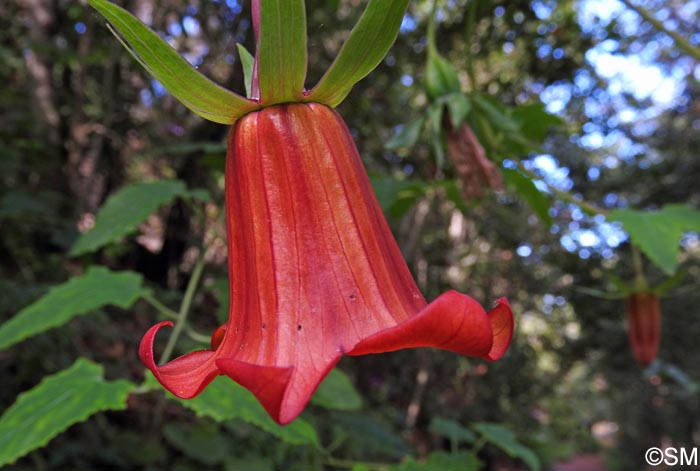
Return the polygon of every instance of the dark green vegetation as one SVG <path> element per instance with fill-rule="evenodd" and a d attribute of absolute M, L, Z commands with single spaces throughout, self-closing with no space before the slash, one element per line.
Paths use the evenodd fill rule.
<path fill-rule="evenodd" d="M 95 12 L 74 1 L 9 0 L 0 9 L 0 379 L 0 463 L 16 461 L 12 469 L 338 469 L 451 470 L 541 467 L 585 453 L 600 455 L 610 469 L 638 469 L 648 446 L 696 446 L 700 431 L 699 260 L 698 213 L 683 208 L 700 204 L 700 90 L 698 2 L 649 1 L 642 4 L 691 45 L 679 44 L 621 4 L 606 2 L 440 2 L 434 45 L 441 56 L 426 67 L 429 2 L 412 1 L 404 32 L 383 64 L 355 88 L 339 109 L 350 127 L 408 262 L 428 300 L 453 287 L 486 303 L 506 295 L 514 306 L 517 330 L 509 354 L 494 364 L 429 350 L 345 359 L 340 365 L 359 395 L 342 375 L 333 375 L 298 422 L 284 428 L 276 427 L 243 390 L 219 381 L 184 408 L 145 376 L 135 350 L 145 330 L 166 315 L 156 299 L 173 309 L 190 304 L 189 327 L 179 340 L 177 351 L 195 350 L 226 317 L 226 277 L 222 179 L 227 127 L 200 120 L 163 91 L 117 43 Z M 136 0 L 119 3 L 161 31 L 209 77 L 242 93 L 245 88 L 235 42 L 253 49 L 247 2 Z M 624 302 L 617 293 L 638 281 L 641 272 L 650 286 L 664 285 L 661 346 L 655 362 L 645 369 L 634 362 L 626 335 Z M 507 189 L 465 202 L 446 143 L 456 115 L 470 123 L 489 158 L 501 168 Z M 317 82 L 361 12 L 362 1 L 308 1 L 310 83 Z M 202 279 L 191 303 L 182 303 L 189 282 L 202 266 Z M 606 225 L 606 218 L 623 223 L 640 249 L 633 251 L 619 224 Z M 655 73 L 674 78 L 642 92 Z M 619 77 L 636 60 L 651 67 Z M 659 211 L 641 216 L 618 208 Z M 562 119 L 545 115 L 542 101 Z M 632 57 L 620 67 L 615 57 Z"/>

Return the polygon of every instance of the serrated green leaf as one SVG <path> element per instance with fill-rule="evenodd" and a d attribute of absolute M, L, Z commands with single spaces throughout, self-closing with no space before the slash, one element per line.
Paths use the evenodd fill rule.
<path fill-rule="evenodd" d="M 426 461 L 421 463 L 409 458 L 400 464 L 390 467 L 389 471 L 477 471 L 480 466 L 480 462 L 474 453 L 468 452 L 457 452 L 453 453 L 439 452 L 433 452 L 428 457 Z"/>
<path fill-rule="evenodd" d="M 353 411 L 361 409 L 363 401 L 361 397 L 346 374 L 335 367 L 319 386 L 311 400 L 311 403 L 328 409 Z"/>
<path fill-rule="evenodd" d="M 36 386 L 30 390 L 20 394 L 16 402 L 6 410 L 0 419 L 0 466 L 12 463 L 17 459 L 31 451 L 47 444 L 50 440 L 73 424 L 83 421 L 96 412 L 107 410 L 121 410 L 127 408 L 126 399 L 134 385 L 124 380 L 109 382 L 104 380 L 102 366 L 80 358 L 70 368 L 45 378 Z"/>
<path fill-rule="evenodd" d="M 678 267 L 678 257 L 680 249 L 680 240 L 684 232 L 700 231 L 700 211 L 685 205 L 674 204 L 665 206 L 660 211 L 641 211 L 626 209 L 618 209 L 610 212 L 608 219 L 621 222 L 625 231 L 629 234 L 632 241 L 658 266 L 667 274 L 672 275 Z"/>
<path fill-rule="evenodd" d="M 385 147 L 390 150 L 393 150 L 401 148 L 409 148 L 413 146 L 419 138 L 425 119 L 424 117 L 420 117 L 403 126 L 399 133 L 394 135 L 386 142 Z"/>
<path fill-rule="evenodd" d="M 432 100 L 436 100 L 447 95 L 461 94 L 461 86 L 457 72 L 454 66 L 436 52 L 429 53 L 425 71 L 424 84 L 427 95 Z"/>
<path fill-rule="evenodd" d="M 320 447 L 320 443 L 315 430 L 309 423 L 299 418 L 286 426 L 282 426 L 273 421 L 253 395 L 243 387 L 225 377 L 219 377 L 210 384 L 195 398 L 188 400 L 179 399 L 169 395 L 169 399 L 175 400 L 184 406 L 192 410 L 199 416 L 210 417 L 218 421 L 224 421 L 234 419 L 239 419 L 257 426 L 290 444 L 297 445 L 309 445 Z"/>
<path fill-rule="evenodd" d="M 240 96 L 216 84 L 200 73 L 154 32 L 127 11 L 106 0 L 88 0 L 89 4 L 97 10 L 110 22 L 112 30 L 117 38 L 139 63 L 175 97 L 188 108 L 205 119 L 224 124 L 231 124 L 239 117 L 257 108 L 257 103 Z"/>
<path fill-rule="evenodd" d="M 0 326 L 0 349 L 6 348 L 33 335 L 64 324 L 74 317 L 107 305 L 114 305 L 124 309 L 129 308 L 139 297 L 149 293 L 142 285 L 142 278 L 140 274 L 132 272 L 113 272 L 101 266 L 91 266 L 83 275 L 51 288 L 47 294 L 23 309 L 8 321 Z"/>
<path fill-rule="evenodd" d="M 260 24 L 257 54 L 259 89 L 261 102 L 266 105 L 301 100 L 303 92 L 307 65 L 307 47 L 306 16 L 304 0 L 260 0 Z"/>
<path fill-rule="evenodd" d="M 458 423 L 458 422 L 440 417 L 436 417 L 431 420 L 429 428 L 430 432 L 437 435 L 445 436 L 455 443 L 459 442 L 474 443 L 476 440 L 476 435 L 470 430 Z"/>
<path fill-rule="evenodd" d="M 505 181 L 507 185 L 518 193 L 528 204 L 543 223 L 549 228 L 552 224 L 552 219 L 549 213 L 551 205 L 551 201 L 549 197 L 541 192 L 536 186 L 532 180 L 516 170 L 504 168 L 502 170 Z"/>
<path fill-rule="evenodd" d="M 405 440 L 391 429 L 387 424 L 380 420 L 371 416 L 363 414 L 343 412 L 331 412 L 332 422 L 337 427 L 342 428 L 343 432 L 348 433 L 348 439 L 356 443 L 365 454 L 380 453 L 396 457 L 404 456 L 408 450 L 408 446 Z"/>
<path fill-rule="evenodd" d="M 397 37 L 409 0 L 370 0 L 360 19 L 351 32 L 349 37 L 343 46 L 335 60 L 316 86 L 307 95 L 305 100 L 319 102 L 334 107 L 341 103 L 348 94 L 354 85 L 370 73 L 384 58 Z"/>
<path fill-rule="evenodd" d="M 94 227 L 79 237 L 74 244 L 69 253 L 70 256 L 76 256 L 91 252 L 117 241 L 136 230 L 139 224 L 145 220 L 162 205 L 171 202 L 177 197 L 186 197 L 197 196 L 196 192 L 188 191 L 181 180 L 162 180 L 153 182 L 141 182 L 121 188 L 118 192 L 109 197 L 96 216 Z"/>
<path fill-rule="evenodd" d="M 247 97 L 250 98 L 252 91 L 252 81 L 254 65 L 254 58 L 252 54 L 247 50 L 243 44 L 239 43 L 236 44 L 244 75 L 244 83 Z"/>
<path fill-rule="evenodd" d="M 222 434 L 219 428 L 216 424 L 204 422 L 200 422 L 192 424 L 166 424 L 162 431 L 164 436 L 169 444 L 179 450 L 186 456 L 204 464 L 213 465 L 223 462 L 227 455 L 228 441 Z"/>
<path fill-rule="evenodd" d="M 502 425 L 493 423 L 476 423 L 471 426 L 477 432 L 486 440 L 499 448 L 512 457 L 522 459 L 532 471 L 538 471 L 541 469 L 540 460 L 534 452 L 520 443 L 513 432 Z"/>

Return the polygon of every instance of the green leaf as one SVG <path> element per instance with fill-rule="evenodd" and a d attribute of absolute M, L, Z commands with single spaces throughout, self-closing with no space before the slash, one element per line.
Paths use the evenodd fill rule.
<path fill-rule="evenodd" d="M 517 122 L 507 115 L 500 105 L 491 99 L 479 94 L 475 93 L 472 96 L 472 101 L 475 107 L 496 129 L 505 133 L 515 133 L 519 132 L 519 126 Z"/>
<path fill-rule="evenodd" d="M 386 142 L 385 147 L 390 150 L 393 150 L 401 148 L 411 148 L 419 138 L 425 119 L 424 117 L 420 117 L 403 126 L 401 130 L 396 134 L 394 135 Z"/>
<path fill-rule="evenodd" d="M 358 410 L 362 407 L 362 398 L 356 390 L 347 375 L 335 367 L 322 382 L 312 398 L 311 403 L 328 409 L 343 410 L 351 411 Z"/>
<path fill-rule="evenodd" d="M 476 471 L 480 469 L 480 462 L 474 453 L 470 452 L 458 452 L 454 453 L 438 452 L 434 452 L 429 455 L 427 460 L 422 463 L 417 462 L 411 458 L 407 459 L 399 465 L 395 465 L 389 468 L 390 471 Z"/>
<path fill-rule="evenodd" d="M 381 207 L 386 214 L 395 218 L 399 218 L 411 209 L 425 193 L 427 189 L 426 183 L 416 180 L 399 180 L 387 177 L 381 178 L 371 178 L 371 183 Z"/>
<path fill-rule="evenodd" d="M 117 241 L 136 230 L 139 224 L 162 205 L 171 202 L 177 197 L 184 197 L 201 196 L 194 192 L 188 191 L 181 180 L 162 180 L 153 182 L 142 182 L 121 188 L 118 192 L 109 197 L 96 216 L 94 228 L 83 234 L 78 238 L 69 252 L 69 256 L 76 256 L 95 251 L 104 246 Z"/>
<path fill-rule="evenodd" d="M 466 96 L 460 93 L 454 93 L 445 97 L 445 102 L 448 108 L 451 122 L 454 129 L 459 129 L 461 125 L 465 122 L 468 115 L 471 110 L 471 102 Z"/>
<path fill-rule="evenodd" d="M 204 464 L 213 465 L 223 462 L 227 456 L 228 441 L 221 432 L 219 428 L 216 424 L 201 421 L 193 424 L 166 424 L 162 431 L 163 435 L 170 444 L 179 450 L 186 456 Z"/>
<path fill-rule="evenodd" d="M 33 335 L 64 324 L 74 317 L 107 305 L 114 305 L 124 309 L 128 308 L 140 297 L 149 292 L 142 285 L 142 275 L 132 272 L 113 272 L 101 266 L 91 266 L 84 275 L 70 279 L 65 283 L 55 286 L 45 295 L 32 304 L 23 309 L 8 321 L 0 326 L 0 349 L 6 348 Z"/>
<path fill-rule="evenodd" d="M 307 40 L 305 6 L 304 0 L 260 0 L 260 22 L 258 46 L 257 53 L 259 86 L 261 102 L 267 105 L 278 103 L 294 101 L 300 101 L 303 93 L 307 62 Z"/>
<path fill-rule="evenodd" d="M 452 202 L 458 210 L 465 214 L 467 213 L 468 209 L 465 202 L 464 198 L 461 192 L 461 188 L 459 183 L 455 180 L 441 180 L 433 184 L 443 189 L 448 200 Z"/>
<path fill-rule="evenodd" d="M 244 77 L 244 83 L 246 91 L 247 97 L 250 98 L 252 93 L 252 80 L 254 65 L 254 58 L 242 43 L 237 43 L 237 49 L 239 54 L 239 58 L 243 69 Z"/>
<path fill-rule="evenodd" d="M 224 421 L 234 419 L 239 419 L 254 425 L 288 443 L 295 445 L 309 445 L 320 447 L 320 443 L 315 430 L 310 424 L 302 419 L 297 419 L 286 426 L 282 426 L 273 421 L 254 396 L 246 389 L 226 377 L 218 377 L 194 399 L 186 400 L 168 396 L 173 400 L 192 410 L 200 417 L 210 417 L 218 421 Z"/>
<path fill-rule="evenodd" d="M 664 207 L 658 211 L 641 211 L 626 209 L 618 209 L 610 212 L 608 219 L 621 222 L 624 229 L 629 235 L 632 241 L 658 266 L 667 274 L 672 275 L 678 267 L 679 243 L 683 233 L 692 231 L 696 232 L 700 231 L 700 211 L 685 205 L 673 204 Z"/>
<path fill-rule="evenodd" d="M 502 425 L 493 423 L 476 423 L 471 426 L 475 430 L 486 440 L 499 448 L 512 457 L 522 459 L 532 471 L 540 471 L 540 461 L 536 454 L 530 449 L 520 443 L 513 432 Z"/>
<path fill-rule="evenodd" d="M 454 66 L 436 52 L 429 52 L 425 73 L 424 84 L 427 95 L 433 101 L 445 96 L 454 94 L 459 95 L 461 91 L 461 86 L 457 72 Z"/>
<path fill-rule="evenodd" d="M 258 104 L 234 93 L 216 84 L 200 73 L 154 32 L 127 11 L 106 0 L 88 0 L 89 4 L 101 13 L 111 24 L 110 28 L 117 38 L 139 63 L 175 97 L 188 108 L 205 119 L 224 124 L 231 124 L 241 116 L 257 108 Z"/>
<path fill-rule="evenodd" d="M 457 443 L 459 442 L 474 443 L 476 440 L 476 435 L 470 430 L 466 428 L 457 422 L 452 420 L 446 419 L 442 417 L 436 417 L 432 419 L 429 428 L 430 432 L 434 434 L 444 436 L 448 438 L 453 442 Z"/>
<path fill-rule="evenodd" d="M 441 103 L 435 103 L 428 108 L 427 113 L 427 117 L 431 134 L 431 143 L 435 154 L 435 158 L 438 168 L 442 168 L 444 166 L 445 158 L 443 132 L 443 118 L 444 108 Z"/>
<path fill-rule="evenodd" d="M 319 82 L 306 96 L 306 101 L 315 101 L 334 107 L 341 103 L 348 94 L 354 85 L 370 73 L 384 58 L 397 37 L 409 0 L 370 0 L 360 19 L 351 32 L 349 37 L 336 58 Z"/>
<path fill-rule="evenodd" d="M 271 457 L 253 456 L 243 458 L 237 457 L 231 457 L 226 460 L 225 465 L 225 471 L 274 471 L 275 467 Z"/>
<path fill-rule="evenodd" d="M 534 103 L 533 104 L 521 105 L 515 108 L 512 114 L 513 119 L 519 123 L 520 127 L 520 132 L 527 138 L 535 142 L 543 142 L 547 135 L 548 130 L 552 127 L 561 125 L 565 122 L 560 118 L 546 111 L 543 103 Z"/>
<path fill-rule="evenodd" d="M 13 405 L 8 408 L 0 418 L 0 466 L 13 463 L 17 459 L 31 451 L 45 445 L 55 436 L 74 424 L 83 421 L 96 412 L 108 410 L 121 410 L 127 408 L 126 399 L 133 385 L 123 380 L 108 382 L 104 380 L 102 366 L 80 358 L 70 368 L 45 378 L 36 386 L 30 390 L 21 394 Z"/>
<path fill-rule="evenodd" d="M 398 457 L 405 455 L 408 449 L 408 445 L 402 437 L 396 433 L 385 423 L 371 416 L 363 414 L 343 412 L 331 412 L 333 426 L 339 427 L 343 432 L 348 434 L 348 439 L 355 443 L 363 452 L 365 456 L 375 453 L 380 453 L 391 456 Z"/>
<path fill-rule="evenodd" d="M 514 169 L 502 168 L 504 179 L 508 187 L 516 191 L 528 204 L 543 223 L 549 227 L 553 224 L 549 211 L 551 204 L 550 198 L 539 190 L 532 180 L 524 175 L 520 172 Z"/>

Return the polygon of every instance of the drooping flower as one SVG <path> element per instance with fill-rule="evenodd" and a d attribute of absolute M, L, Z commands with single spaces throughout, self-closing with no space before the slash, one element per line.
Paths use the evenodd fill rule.
<path fill-rule="evenodd" d="M 274 44 L 276 40 L 298 37 L 294 32 L 270 33 L 273 26 L 294 29 L 286 23 L 295 19 L 305 28 L 302 0 L 263 1 L 254 8 L 259 40 L 250 95 L 257 99 L 228 98 L 239 107 L 231 112 L 233 125 L 228 140 L 225 186 L 231 305 L 228 322 L 212 334 L 212 349 L 192 352 L 159 366 L 154 360 L 153 346 L 156 333 L 170 321 L 157 324 L 145 334 L 139 349 L 140 357 L 164 387 L 180 398 L 193 398 L 218 375 L 226 375 L 250 390 L 278 423 L 287 424 L 300 414 L 323 379 L 343 355 L 360 355 L 423 346 L 433 347 L 490 360 L 498 360 L 508 349 L 514 324 L 509 304 L 502 297 L 488 314 L 475 299 L 451 290 L 428 304 L 418 290 L 378 204 L 351 136 L 341 117 L 331 108 L 346 96 L 349 88 L 377 65 L 396 36 L 408 0 L 371 0 L 363 17 L 324 79 L 310 92 L 303 91 L 294 57 L 306 57 L 287 43 Z M 205 84 L 196 93 L 183 97 L 183 103 L 207 118 L 224 116 L 211 95 L 223 93 L 217 87 L 207 97 Z M 138 50 L 138 38 L 127 37 L 140 23 L 129 22 L 123 33 L 144 63 L 156 43 Z M 104 0 L 89 1 L 114 23 L 115 10 Z M 168 69 L 153 70 L 162 82 L 168 82 Z M 183 82 L 181 76 L 171 79 L 178 94 L 187 93 L 176 87 Z M 284 77 L 297 77 L 292 82 L 301 84 L 297 90 Z"/>
<path fill-rule="evenodd" d="M 659 296 L 651 292 L 636 292 L 628 295 L 626 299 L 626 305 L 628 317 L 628 335 L 633 354 L 638 363 L 645 366 L 651 363 L 656 356 L 660 342 L 661 326 L 661 313 Z"/>

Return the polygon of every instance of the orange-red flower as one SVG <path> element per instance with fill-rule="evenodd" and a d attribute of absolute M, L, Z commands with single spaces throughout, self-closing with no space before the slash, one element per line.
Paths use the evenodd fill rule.
<path fill-rule="evenodd" d="M 343 355 L 360 355 L 423 346 L 433 347 L 490 360 L 501 358 L 510 343 L 513 327 L 512 311 L 504 298 L 498 300 L 494 309 L 487 313 L 476 300 L 451 290 L 427 305 L 412 277 L 377 202 L 350 133 L 339 115 L 330 107 L 316 103 L 295 103 L 271 106 L 245 115 L 235 123 L 229 137 L 226 170 L 226 208 L 229 252 L 230 308 L 229 321 L 212 336 L 212 350 L 194 351 L 158 367 L 153 358 L 153 342 L 159 328 L 172 323 L 163 321 L 150 329 L 141 342 L 140 357 L 167 389 L 182 399 L 195 396 L 218 375 L 225 374 L 250 390 L 278 423 L 287 424 L 300 414 L 322 380 Z"/>
<path fill-rule="evenodd" d="M 661 328 L 661 319 L 660 302 L 657 294 L 646 292 L 637 292 L 629 295 L 626 299 L 626 304 L 628 316 L 628 334 L 633 354 L 637 362 L 642 365 L 648 365 L 655 357 L 657 353 L 659 345 Z"/>

